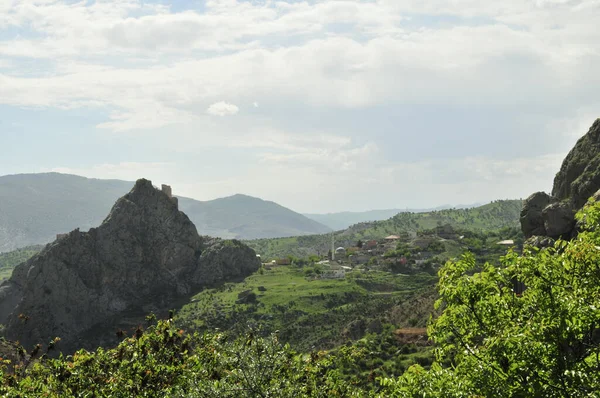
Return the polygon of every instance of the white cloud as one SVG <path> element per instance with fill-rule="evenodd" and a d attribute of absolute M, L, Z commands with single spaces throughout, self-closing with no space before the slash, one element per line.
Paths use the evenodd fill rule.
<path fill-rule="evenodd" d="M 393 2 L 327 1 L 316 3 L 209 1 L 203 14 L 195 11 L 171 12 L 166 8 L 130 0 L 87 3 L 27 1 L 0 13 L 15 26 L 29 26 L 43 37 L 0 41 L 0 53 L 9 58 L 0 75 L 0 104 L 69 108 L 101 106 L 114 111 L 100 127 L 121 131 L 157 127 L 196 120 L 200 104 L 212 103 L 210 114 L 227 115 L 237 113 L 235 105 L 219 102 L 224 96 L 249 101 L 260 96 L 265 102 L 298 101 L 312 106 L 362 108 L 390 102 L 408 103 L 501 104 L 560 101 L 559 97 L 576 97 L 580 91 L 600 81 L 592 65 L 600 62 L 597 46 L 600 34 L 595 27 L 596 13 L 577 9 L 574 3 L 556 4 L 551 7 L 531 2 L 509 1 L 499 4 L 470 0 L 433 2 L 439 11 L 421 2 Z M 473 18 L 489 18 L 475 26 L 404 28 L 407 13 L 447 14 Z M 33 77 L 22 73 L 22 69 L 10 57 L 47 57 L 50 65 L 45 75 Z M 274 39 L 274 35 L 291 40 L 291 45 Z M 348 23 L 349 33 L 336 27 Z M 566 26 L 558 30 L 551 27 L 562 22 Z M 518 24 L 518 29 L 504 24 Z"/>
<path fill-rule="evenodd" d="M 211 105 L 207 109 L 207 113 L 211 115 L 218 116 L 225 116 L 234 115 L 239 112 L 239 108 L 235 105 L 224 101 L 220 101 Z"/>
<path fill-rule="evenodd" d="M 600 11 L 599 1 L 537 0 L 482 1 L 478 0 L 378 0 L 270 1 L 206 0 L 203 11 L 177 11 L 136 0 L 105 0 L 93 2 L 52 0 L 0 1 L 0 30 L 9 27 L 23 34 L 0 39 L 0 104 L 30 109 L 95 109 L 106 115 L 97 124 L 101 135 L 117 133 L 122 137 L 140 137 L 178 155 L 190 155 L 207 147 L 248 153 L 252 161 L 243 177 L 222 176 L 200 183 L 197 191 L 182 178 L 177 181 L 193 193 L 205 188 L 217 195 L 232 189 L 262 196 L 275 191 L 285 203 L 300 203 L 292 186 L 315 186 L 320 193 L 310 200 L 327 202 L 332 211 L 340 197 L 363 197 L 354 186 L 364 187 L 364 200 L 410 201 L 432 200 L 432 205 L 488 195 L 509 196 L 524 191 L 556 172 L 556 153 L 568 150 L 559 142 L 545 155 L 510 160 L 512 154 L 478 156 L 476 149 L 466 158 L 435 159 L 440 153 L 424 153 L 421 162 L 403 161 L 400 154 L 412 148 L 399 148 L 395 160 L 385 150 L 390 139 L 377 134 L 397 105 L 429 107 L 433 118 L 438 108 L 513 109 L 505 113 L 518 120 L 535 113 L 548 120 L 545 126 L 532 123 L 531 132 L 542 142 L 546 131 L 564 131 L 564 135 L 582 135 L 596 116 L 600 32 L 596 27 Z M 161 178 L 169 178 L 176 168 L 134 163 L 71 168 L 87 175 L 133 179 L 146 170 L 153 170 Z M 348 109 L 357 114 L 382 106 L 390 108 L 361 131 L 346 132 L 334 122 L 322 128 L 320 118 Z M 299 121 L 313 115 L 313 127 L 295 128 Z M 253 112 L 239 112 L 238 106 L 223 99 L 253 106 Z M 410 131 L 399 125 L 396 134 L 410 135 Z M 455 133 L 451 123 L 440 135 Z M 282 123 L 281 111 L 293 115 Z"/>

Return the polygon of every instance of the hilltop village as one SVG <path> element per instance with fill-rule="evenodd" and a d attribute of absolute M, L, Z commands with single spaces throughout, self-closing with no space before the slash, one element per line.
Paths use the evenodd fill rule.
<path fill-rule="evenodd" d="M 299 258 L 292 256 L 276 258 L 264 258 L 258 254 L 265 269 L 269 270 L 275 267 L 293 265 L 304 267 L 306 275 L 314 279 L 324 278 L 329 279 L 345 278 L 346 273 L 354 270 L 367 271 L 374 270 L 391 272 L 401 274 L 414 274 L 420 272 L 426 272 L 433 275 L 447 260 L 458 256 L 468 249 L 482 259 L 493 259 L 495 255 L 505 252 L 509 247 L 520 252 L 523 242 L 522 233 L 515 228 L 508 228 L 492 233 L 479 233 L 467 230 L 460 230 L 447 224 L 429 230 L 404 232 L 390 235 L 380 239 L 358 240 L 354 245 L 336 247 L 332 237 L 332 247 L 325 256 L 312 255 L 305 258 Z"/>

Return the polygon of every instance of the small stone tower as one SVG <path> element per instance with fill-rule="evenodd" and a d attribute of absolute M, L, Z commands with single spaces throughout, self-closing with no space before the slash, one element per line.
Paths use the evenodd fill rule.
<path fill-rule="evenodd" d="M 170 198 L 172 198 L 172 190 L 171 186 L 163 184 L 162 184 L 161 188 L 162 192 L 164 192 Z"/>
<path fill-rule="evenodd" d="M 166 194 L 173 203 L 178 207 L 178 198 L 172 196 L 172 190 L 171 186 L 163 184 L 161 186 L 161 191 Z"/>

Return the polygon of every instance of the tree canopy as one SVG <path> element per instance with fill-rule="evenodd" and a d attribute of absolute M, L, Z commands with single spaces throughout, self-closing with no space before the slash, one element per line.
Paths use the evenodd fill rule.
<path fill-rule="evenodd" d="M 438 362 L 427 371 L 417 365 L 410 368 L 403 376 L 396 380 L 381 380 L 397 396 L 437 397 L 442 390 L 447 397 L 495 396 L 500 397 L 568 397 L 599 396 L 600 380 L 600 204 L 591 203 L 577 215 L 582 230 L 576 239 L 568 242 L 559 240 L 554 247 L 541 250 L 527 246 L 522 255 L 509 251 L 501 260 L 501 267 L 486 263 L 480 272 L 472 272 L 476 268 L 474 256 L 467 253 L 458 261 L 447 263 L 440 271 L 438 308 L 443 310 L 441 316 L 430 324 L 429 335 L 436 342 Z M 527 287 L 521 295 L 512 290 L 515 282 L 522 282 Z M 452 365 L 444 367 L 438 363 L 448 359 Z"/>

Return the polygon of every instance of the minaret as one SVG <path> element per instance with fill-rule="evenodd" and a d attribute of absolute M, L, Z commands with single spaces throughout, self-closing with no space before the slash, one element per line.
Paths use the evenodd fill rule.
<path fill-rule="evenodd" d="M 331 257 L 332 261 L 335 260 L 335 255 L 334 238 L 334 232 L 332 232 L 331 235 Z"/>

